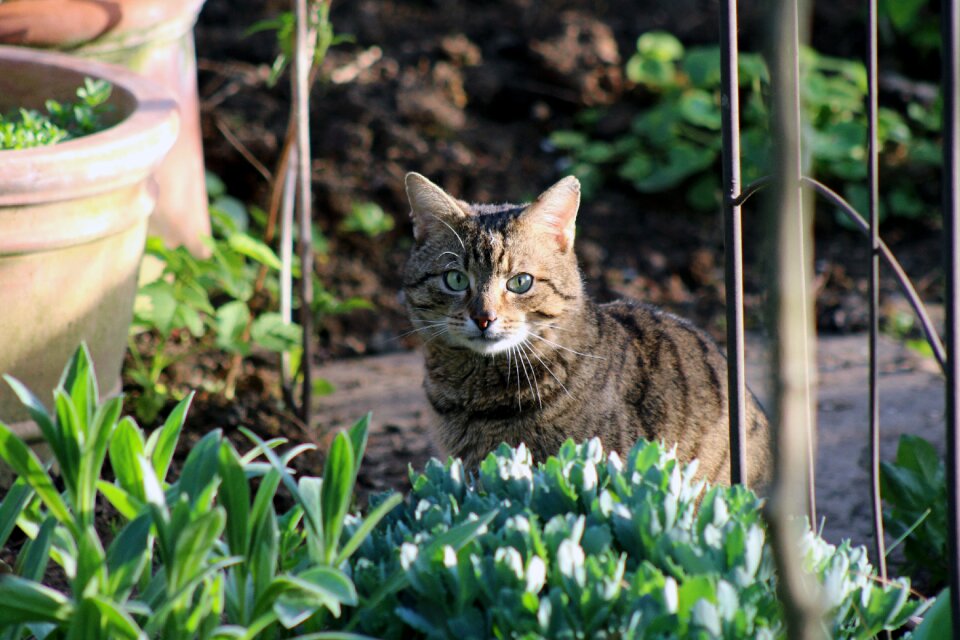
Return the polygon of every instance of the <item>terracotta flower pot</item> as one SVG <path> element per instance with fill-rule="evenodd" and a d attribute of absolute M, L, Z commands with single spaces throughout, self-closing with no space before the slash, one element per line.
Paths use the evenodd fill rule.
<path fill-rule="evenodd" d="M 62 368 L 82 339 L 89 343 L 102 393 L 117 392 L 149 217 L 156 203 L 157 185 L 151 176 L 178 136 L 178 116 L 175 98 L 163 88 L 126 69 L 69 56 L 23 48 L 0 46 L 0 113 L 22 106 L 42 109 L 45 99 L 75 100 L 75 91 L 87 76 L 112 82 L 110 127 L 98 133 L 51 146 L 0 152 L 0 373 L 8 373 L 25 383 L 43 402 L 49 402 Z M 7 384 L 0 382 L 0 419 L 29 439 L 38 434 Z"/>
<path fill-rule="evenodd" d="M 156 211 L 150 223 L 150 234 L 161 236 L 169 246 L 184 245 L 197 255 L 207 253 L 200 239 L 211 234 L 205 186 L 193 33 L 193 27 L 204 0 L 2 0 L 0 4 L 0 43 L 59 49 L 83 57 L 123 65 L 169 88 L 175 94 L 180 105 L 181 125 L 179 137 L 157 174 L 161 188 Z"/>

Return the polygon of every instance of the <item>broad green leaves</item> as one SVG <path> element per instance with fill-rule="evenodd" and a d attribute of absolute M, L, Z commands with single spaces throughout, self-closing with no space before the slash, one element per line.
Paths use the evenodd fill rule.
<path fill-rule="evenodd" d="M 466 479 L 459 461 L 430 462 L 421 474 L 411 474 L 412 490 L 403 508 L 393 511 L 349 561 L 361 604 L 349 627 L 383 637 L 498 637 L 777 638 L 786 632 L 776 593 L 774 567 L 757 496 L 742 487 L 704 489 L 693 466 L 682 468 L 674 453 L 657 444 L 638 443 L 625 458 L 605 454 L 597 440 L 580 445 L 565 443 L 557 455 L 536 466 L 523 446 L 513 450 L 505 445 L 484 460 L 474 480 Z M 925 605 L 911 599 L 905 581 L 880 586 L 862 548 L 834 547 L 810 532 L 799 550 L 807 570 L 828 587 L 826 632 L 833 637 L 872 637 L 885 628 L 897 628 Z"/>

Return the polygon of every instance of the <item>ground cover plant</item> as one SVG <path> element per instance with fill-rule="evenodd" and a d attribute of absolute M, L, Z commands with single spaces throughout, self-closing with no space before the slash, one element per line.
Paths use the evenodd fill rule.
<path fill-rule="evenodd" d="M 106 127 L 103 117 L 110 109 L 108 102 L 112 89 L 111 83 L 86 77 L 83 85 L 76 90 L 77 102 L 61 103 L 55 100 L 47 100 L 45 104 L 46 113 L 37 110 L 21 108 L 9 114 L 0 114 L 0 150 L 24 149 L 49 145 L 94 133 Z"/>
<path fill-rule="evenodd" d="M 638 443 L 624 459 L 604 453 L 597 440 L 580 445 L 569 442 L 544 464 L 534 465 L 526 449 L 503 446 L 483 462 L 475 479 L 467 474 L 459 461 L 431 462 L 422 473 L 411 473 L 412 488 L 403 508 L 393 511 L 360 547 L 350 563 L 361 604 L 349 627 L 382 637 L 468 638 L 473 637 L 556 638 L 778 638 L 785 633 L 783 614 L 776 595 L 773 563 L 757 496 L 742 487 L 708 489 L 694 479 L 695 465 L 683 469 L 672 452 L 655 443 Z M 799 549 L 806 569 L 822 584 L 827 614 L 823 630 L 832 638 L 872 638 L 884 629 L 896 629 L 927 606 L 911 596 L 906 578 L 883 584 L 877 579 L 863 547 L 832 546 L 808 529 Z M 477 537 L 458 549 L 436 544 L 455 527 L 490 519 Z M 405 569 L 407 586 L 389 582 L 397 567 Z"/>
<path fill-rule="evenodd" d="M 629 129 L 607 139 L 590 133 L 604 113 L 595 109 L 581 114 L 582 129 L 557 131 L 549 137 L 554 146 L 569 153 L 573 171 L 595 189 L 611 172 L 642 193 L 658 193 L 684 186 L 688 205 L 698 210 L 715 210 L 720 204 L 720 49 L 715 46 L 686 47 L 669 32 L 653 31 L 640 35 L 635 52 L 625 65 L 626 75 L 642 89 L 648 101 L 631 121 Z M 824 55 L 808 47 L 801 53 L 801 94 L 805 126 L 803 143 L 807 170 L 839 191 L 860 211 L 866 210 L 866 71 L 861 61 Z M 933 179 L 940 163 L 939 133 L 940 101 L 926 102 L 916 99 L 905 104 L 881 107 L 878 114 L 881 161 L 884 169 L 881 217 L 915 218 L 932 215 L 939 193 L 924 190 L 922 177 Z M 742 53 L 739 62 L 742 173 L 745 185 L 769 173 L 769 74 L 764 59 L 757 53 Z"/>

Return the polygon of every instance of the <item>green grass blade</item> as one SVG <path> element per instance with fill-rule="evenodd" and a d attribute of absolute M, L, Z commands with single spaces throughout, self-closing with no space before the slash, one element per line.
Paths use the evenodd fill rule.
<path fill-rule="evenodd" d="M 232 554 L 246 556 L 249 538 L 250 514 L 250 488 L 238 455 L 229 441 L 225 440 L 221 444 L 219 454 L 220 475 L 222 480 L 219 495 L 219 502 L 225 509 L 227 518 L 226 535 L 229 548 Z"/>
<path fill-rule="evenodd" d="M 45 440 L 51 448 L 56 459 L 62 462 L 68 455 L 65 449 L 61 432 L 55 425 L 45 406 L 25 385 L 9 375 L 3 375 L 4 379 L 12 389 L 21 403 L 27 410 L 30 417 L 38 426 Z"/>
<path fill-rule="evenodd" d="M 149 557 L 150 545 L 150 533 L 152 521 L 149 513 L 143 513 L 124 527 L 110 545 L 107 553 L 106 562 L 108 574 L 108 592 L 114 598 L 120 601 L 126 600 L 141 575 Z"/>
<path fill-rule="evenodd" d="M 333 565 L 338 566 L 351 556 L 384 517 L 398 505 L 402 502 L 403 498 L 402 494 L 396 493 L 389 497 L 366 516 L 361 524 L 348 541 L 340 551 Z"/>
<path fill-rule="evenodd" d="M 26 579 L 40 582 L 44 576 L 49 560 L 53 533 L 57 523 L 53 517 L 49 517 L 42 524 L 35 538 L 28 542 L 18 559 L 16 573 Z"/>
<path fill-rule="evenodd" d="M 348 431 L 348 435 L 350 439 L 353 451 L 355 464 L 353 482 L 355 483 L 365 452 L 368 439 L 369 426 L 372 417 L 372 413 L 368 412 L 365 416 L 356 422 Z"/>
<path fill-rule="evenodd" d="M 320 499 L 323 533 L 324 561 L 329 564 L 335 557 L 344 520 L 352 498 L 355 463 L 352 446 L 346 434 L 342 432 L 335 437 L 325 464 L 323 480 L 320 493 Z"/>
<path fill-rule="evenodd" d="M 144 508 L 146 503 L 141 501 L 127 492 L 122 488 L 102 480 L 97 482 L 97 487 L 99 491 L 107 500 L 122 516 L 128 520 L 132 520 L 140 514 Z"/>
<path fill-rule="evenodd" d="M 255 443 L 278 473 L 283 483 L 291 493 L 294 498 L 303 506 L 304 502 L 296 483 L 293 478 L 287 470 L 283 462 L 264 442 L 260 437 L 248 429 L 241 427 L 240 431 Z M 305 508 L 306 514 L 306 521 L 316 535 L 320 538 L 321 532 L 321 523 L 317 521 L 314 515 Z"/>
<path fill-rule="evenodd" d="M 222 434 L 220 430 L 216 429 L 204 435 L 190 451 L 181 471 L 179 479 L 175 484 L 175 495 L 185 495 L 191 505 L 195 503 L 207 489 L 218 478 L 219 464 L 219 451 Z M 171 503 L 175 501 L 171 498 Z"/>
<path fill-rule="evenodd" d="M 109 454 L 112 469 L 117 482 L 122 489 L 128 494 L 141 502 L 145 501 L 143 477 L 141 467 L 137 462 L 138 456 L 146 455 L 146 448 L 143 438 L 142 431 L 131 418 L 125 417 L 120 422 L 110 443 Z"/>
<path fill-rule="evenodd" d="M 197 571 L 202 569 L 207 563 L 213 548 L 225 526 L 226 516 L 223 508 L 218 508 L 201 515 L 190 521 L 179 534 L 176 544 L 172 567 L 169 572 L 170 582 L 175 588 L 190 580 Z"/>
<path fill-rule="evenodd" d="M 38 622 L 68 622 L 75 610 L 71 600 L 59 592 L 36 582 L 12 575 L 0 575 L 0 602 L 5 603 L 0 609 L 0 627 L 21 623 Z"/>
<path fill-rule="evenodd" d="M 75 534 L 79 533 L 76 529 L 73 516 L 48 474 L 34 452 L 14 434 L 6 424 L 0 422 L 0 455 L 9 466 L 33 488 L 44 504 L 57 519 Z"/>
<path fill-rule="evenodd" d="M 188 396 L 178 403 L 169 415 L 162 427 L 151 434 L 147 443 L 147 450 L 150 455 L 159 480 L 164 481 L 174 454 L 179 437 L 195 392 L 191 392 Z"/>
<path fill-rule="evenodd" d="M 97 482 L 101 475 L 103 464 L 107 455 L 108 445 L 117 425 L 122 408 L 122 398 L 115 397 L 96 408 L 94 417 L 88 431 L 88 440 L 81 453 L 77 495 L 78 499 L 77 511 L 81 523 L 92 526 L 94 519 L 97 488 Z"/>
<path fill-rule="evenodd" d="M 61 375 L 58 387 L 68 394 L 81 420 L 78 424 L 89 426 L 95 409 L 99 403 L 97 382 L 89 350 L 84 341 L 76 350 Z"/>
<path fill-rule="evenodd" d="M 15 528 L 18 517 L 34 494 L 33 490 L 22 477 L 18 477 L 0 503 L 0 548 L 4 547 L 10 535 Z"/>
<path fill-rule="evenodd" d="M 112 639 L 138 640 L 147 638 L 132 617 L 115 602 L 99 594 L 91 599 L 99 611 L 101 618 L 108 630 L 108 637 Z"/>

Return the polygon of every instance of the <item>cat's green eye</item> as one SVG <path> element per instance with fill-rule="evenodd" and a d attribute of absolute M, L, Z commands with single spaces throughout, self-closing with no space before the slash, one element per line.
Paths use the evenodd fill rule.
<path fill-rule="evenodd" d="M 448 270 L 443 275 L 443 280 L 446 286 L 450 289 L 457 292 L 463 291 L 467 289 L 469 285 L 469 280 L 466 274 L 458 270 Z"/>
<path fill-rule="evenodd" d="M 506 288 L 513 293 L 522 294 L 530 290 L 534 281 L 533 276 L 527 273 L 520 273 L 510 278 L 506 283 Z"/>

